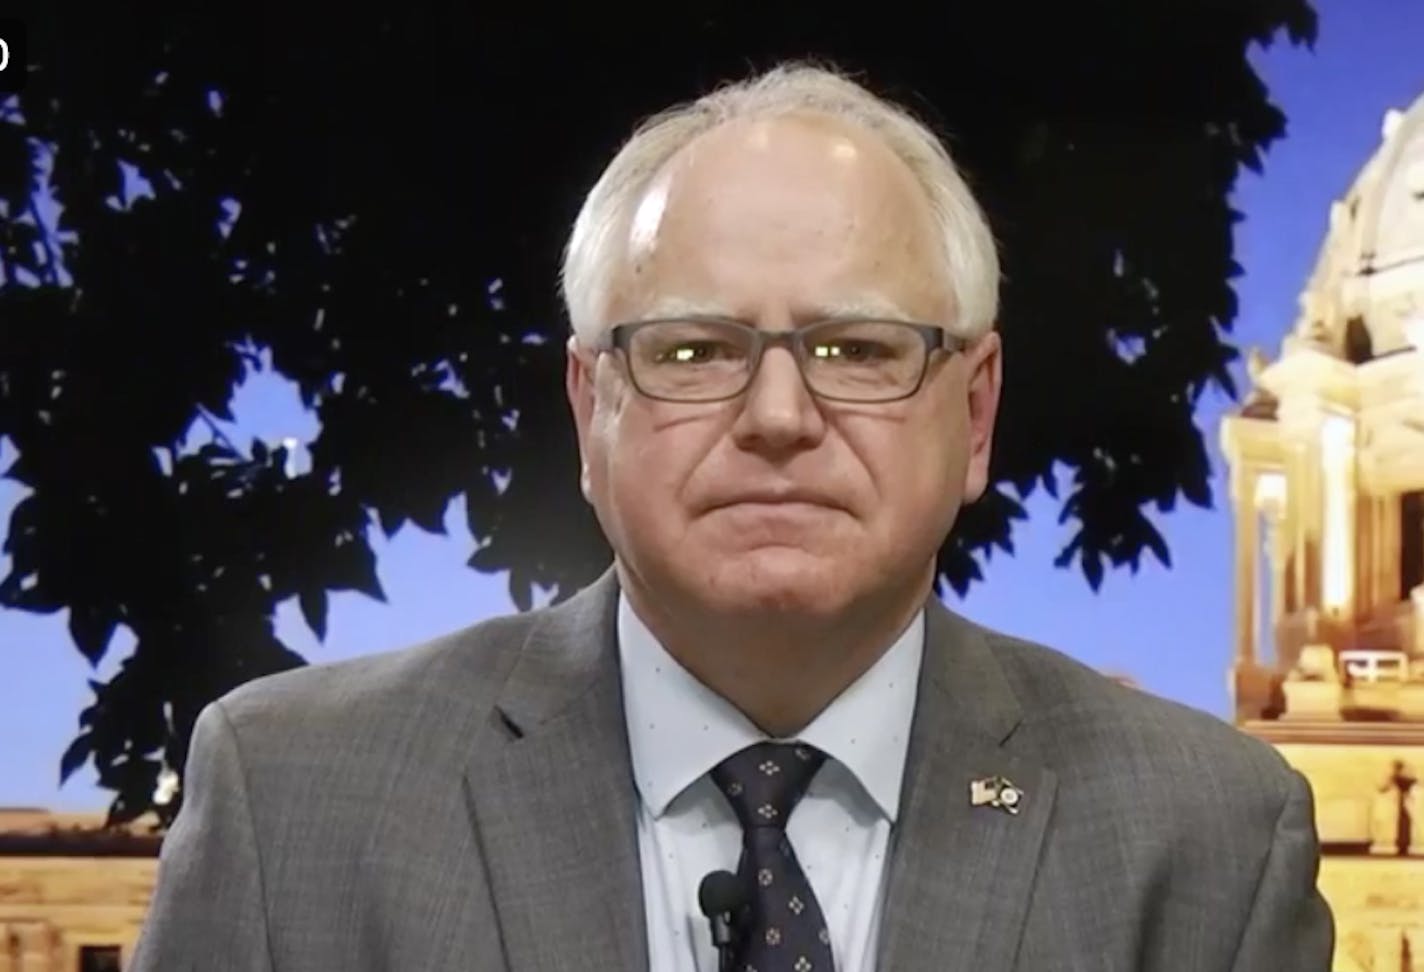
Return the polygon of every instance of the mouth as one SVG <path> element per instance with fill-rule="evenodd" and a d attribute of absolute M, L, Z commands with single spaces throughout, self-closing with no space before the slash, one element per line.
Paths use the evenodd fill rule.
<path fill-rule="evenodd" d="M 713 503 L 708 511 L 738 507 L 760 507 L 789 509 L 799 507 L 811 507 L 830 510 L 842 509 L 841 505 L 824 496 L 804 493 L 755 493 L 740 495 Z"/>

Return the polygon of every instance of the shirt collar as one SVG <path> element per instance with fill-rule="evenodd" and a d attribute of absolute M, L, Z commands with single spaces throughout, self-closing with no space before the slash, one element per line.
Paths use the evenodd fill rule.
<path fill-rule="evenodd" d="M 729 702 L 699 681 L 665 650 L 620 592 L 618 600 L 617 633 L 624 708 L 635 781 L 643 800 L 655 817 L 661 817 L 677 795 L 731 754 L 769 738 Z M 847 767 L 892 824 L 897 818 L 924 640 L 924 614 L 921 610 L 877 662 L 838 696 L 794 739 L 814 746 Z"/>

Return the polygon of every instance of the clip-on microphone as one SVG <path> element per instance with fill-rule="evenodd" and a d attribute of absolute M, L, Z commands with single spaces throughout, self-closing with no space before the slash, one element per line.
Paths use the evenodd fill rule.
<path fill-rule="evenodd" d="M 731 972 L 734 959 L 735 938 L 734 927 L 738 914 L 747 902 L 746 890 L 734 873 L 724 870 L 708 873 L 701 881 L 698 894 L 699 906 L 710 922 L 712 942 L 719 954 L 719 972 Z"/>

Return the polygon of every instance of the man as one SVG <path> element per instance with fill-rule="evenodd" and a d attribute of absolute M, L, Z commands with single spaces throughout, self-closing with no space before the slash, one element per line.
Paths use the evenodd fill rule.
<path fill-rule="evenodd" d="M 566 384 L 582 453 L 581 485 L 617 555 L 605 577 L 561 606 L 488 621 L 427 646 L 259 679 L 206 708 L 195 729 L 185 805 L 165 843 L 155 899 L 134 963 L 137 970 L 715 970 L 1093 970 L 1207 972 L 1325 971 L 1335 933 L 1315 884 L 1318 854 L 1309 786 L 1272 750 L 1215 719 L 1118 685 L 1056 652 L 983 629 L 950 612 L 932 596 L 935 555 L 962 505 L 984 492 L 1001 378 L 995 247 L 982 215 L 940 143 L 908 115 L 828 71 L 789 65 L 653 119 L 625 146 L 587 198 L 567 248 L 564 282 L 571 323 Z M 706 874 L 733 871 L 728 900 L 705 902 L 720 924 L 719 951 L 698 898 Z"/>

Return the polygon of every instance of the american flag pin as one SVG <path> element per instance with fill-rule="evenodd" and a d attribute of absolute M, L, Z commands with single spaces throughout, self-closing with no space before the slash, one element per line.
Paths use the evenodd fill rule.
<path fill-rule="evenodd" d="M 970 806 L 989 806 L 1003 810 L 1015 816 L 1019 811 L 1025 795 L 1023 791 L 1009 780 L 1000 776 L 995 776 L 972 780 L 970 786 Z"/>

